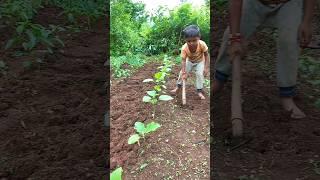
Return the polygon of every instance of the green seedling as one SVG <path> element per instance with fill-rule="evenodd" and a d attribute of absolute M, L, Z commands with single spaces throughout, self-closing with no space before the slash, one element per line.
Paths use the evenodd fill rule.
<path fill-rule="evenodd" d="M 209 96 L 210 94 L 210 80 L 206 79 L 205 78 L 204 84 L 205 86 L 208 90 Z"/>
<path fill-rule="evenodd" d="M 165 83 L 166 83 L 165 79 L 171 70 L 171 66 L 174 64 L 166 57 L 168 56 L 165 56 L 164 61 L 164 65 L 159 67 L 161 69 L 160 72 L 155 73 L 153 79 L 146 79 L 142 82 L 151 82 L 155 83 L 153 90 L 149 91 L 147 91 L 147 95 L 143 97 L 143 102 L 149 103 L 152 104 L 153 108 L 153 111 L 152 116 L 154 119 L 155 115 L 155 108 L 159 101 L 169 101 L 173 99 L 171 96 L 163 94 L 162 92 L 162 88 L 165 89 L 166 89 Z"/>
<path fill-rule="evenodd" d="M 54 33 L 58 32 L 66 30 L 65 29 L 58 26 L 50 25 L 48 29 L 39 24 L 35 24 L 30 21 L 26 21 L 24 22 L 17 22 L 17 25 L 16 32 L 15 36 L 6 43 L 5 49 L 8 49 L 15 45 L 19 45 L 23 47 L 24 51 L 30 51 L 34 49 L 40 44 L 44 45 L 49 53 L 53 53 L 53 47 L 54 49 L 58 43 L 60 46 L 64 46 L 64 44 L 62 40 Z"/>
<path fill-rule="evenodd" d="M 172 66 L 175 64 L 167 57 L 169 56 L 165 56 L 163 61 L 163 65 L 157 68 L 161 69 L 160 70 L 160 72 L 164 74 L 164 76 L 166 76 L 170 75 L 170 73 L 172 69 Z"/>
<path fill-rule="evenodd" d="M 137 133 L 130 136 L 128 140 L 128 144 L 133 144 L 138 143 L 139 147 L 140 146 L 140 142 L 139 141 L 141 137 L 144 138 L 145 138 L 146 135 L 157 130 L 161 125 L 157 123 L 153 122 L 148 123 L 150 124 L 145 125 L 144 123 L 140 122 L 136 122 L 134 127 Z"/>
<path fill-rule="evenodd" d="M 143 97 L 143 102 L 150 103 L 152 104 L 153 108 L 153 112 L 152 116 L 154 119 L 155 115 L 155 109 L 156 105 L 160 102 L 158 101 L 169 101 L 173 99 L 171 96 L 167 95 L 161 95 L 156 91 L 158 90 L 153 90 L 151 91 L 147 91 L 147 95 Z M 157 87 L 159 86 L 154 86 Z"/>
<path fill-rule="evenodd" d="M 123 170 L 122 167 L 120 167 L 118 168 L 111 173 L 110 176 L 110 180 L 122 180 L 122 174 Z"/>

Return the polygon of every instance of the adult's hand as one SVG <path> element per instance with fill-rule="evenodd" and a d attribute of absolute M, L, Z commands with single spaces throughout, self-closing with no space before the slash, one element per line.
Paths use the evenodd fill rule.
<path fill-rule="evenodd" d="M 231 63 L 235 57 L 238 56 L 242 57 L 244 54 L 244 49 L 242 44 L 240 43 L 242 42 L 232 42 L 229 48 L 230 48 L 229 51 L 230 59 Z"/>
<path fill-rule="evenodd" d="M 306 22 L 302 22 L 302 23 L 299 28 L 299 36 L 300 46 L 303 47 L 307 47 L 311 41 L 312 35 L 312 28 L 311 30 L 312 25 L 311 24 Z"/>

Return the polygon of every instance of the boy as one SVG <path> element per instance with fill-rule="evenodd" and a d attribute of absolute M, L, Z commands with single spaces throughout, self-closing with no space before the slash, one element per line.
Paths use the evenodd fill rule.
<path fill-rule="evenodd" d="M 313 13 L 313 9 L 315 4 L 314 0 L 231 0 L 230 9 L 230 26 L 225 32 L 222 45 L 215 66 L 215 79 L 213 83 L 213 92 L 214 94 L 220 90 L 230 74 L 231 68 L 231 63 L 234 56 L 238 55 L 243 56 L 244 52 L 243 47 L 243 42 L 251 36 L 257 29 L 260 25 L 270 25 L 278 29 L 277 52 L 277 84 L 279 88 L 279 94 L 284 109 L 291 112 L 291 118 L 304 118 L 305 114 L 297 107 L 293 100 L 295 93 L 298 65 L 298 59 L 300 50 L 299 46 L 304 47 L 310 43 L 311 37 L 311 24 Z M 230 44 L 229 55 L 227 52 L 229 42 Z"/>
<path fill-rule="evenodd" d="M 177 87 L 173 90 L 170 92 L 175 93 L 180 87 L 181 89 L 182 83 L 181 78 L 185 80 L 186 78 L 187 80 L 187 74 L 191 72 L 193 68 L 196 70 L 196 77 L 195 88 L 196 86 L 198 96 L 202 99 L 205 99 L 204 94 L 203 96 L 202 90 L 204 82 L 204 75 L 207 75 L 209 71 L 209 61 L 208 48 L 205 42 L 201 40 L 200 39 L 200 30 L 198 26 L 194 25 L 191 25 L 186 27 L 183 31 L 184 38 L 186 43 L 182 46 L 181 50 L 182 64 L 182 68 L 179 74 L 178 80 L 177 83 Z"/>

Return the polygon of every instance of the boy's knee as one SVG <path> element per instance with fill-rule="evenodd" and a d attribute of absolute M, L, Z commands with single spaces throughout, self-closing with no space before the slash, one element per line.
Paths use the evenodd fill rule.
<path fill-rule="evenodd" d="M 218 81 L 222 83 L 224 83 L 228 80 L 229 76 L 228 75 L 221 72 L 217 70 L 216 69 L 214 76 L 214 78 Z"/>
<path fill-rule="evenodd" d="M 203 72 L 204 71 L 197 71 L 196 74 L 196 76 L 200 77 L 204 75 Z"/>

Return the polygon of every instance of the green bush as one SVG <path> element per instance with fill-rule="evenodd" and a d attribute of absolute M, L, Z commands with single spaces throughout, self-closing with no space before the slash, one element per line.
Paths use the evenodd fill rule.
<path fill-rule="evenodd" d="M 204 6 L 200 8 L 193 8 L 191 4 L 186 3 L 181 5 L 170 11 L 166 8 L 160 7 L 159 8 L 154 15 L 150 16 L 145 11 L 144 4 L 138 3 L 134 3 L 129 0 L 111 0 L 111 45 L 111 55 L 116 56 L 124 55 L 128 51 L 134 54 L 142 53 L 146 55 L 155 55 L 163 53 L 170 53 L 175 50 L 180 48 L 184 43 L 181 32 L 187 25 L 194 24 L 198 25 L 201 30 L 202 38 L 209 46 L 210 22 L 210 17 L 209 6 Z"/>

